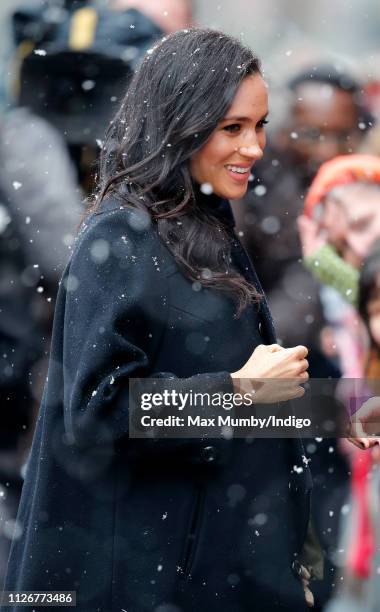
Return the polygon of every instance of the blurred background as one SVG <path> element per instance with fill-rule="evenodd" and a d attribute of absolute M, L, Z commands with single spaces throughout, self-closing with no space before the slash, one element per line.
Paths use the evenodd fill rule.
<path fill-rule="evenodd" d="M 236 35 L 243 35 L 246 40 L 265 61 L 269 69 L 269 62 L 281 63 L 280 69 L 284 75 L 297 61 L 297 50 L 302 49 L 302 60 L 307 59 L 309 53 L 312 55 L 318 51 L 324 54 L 359 65 L 361 58 L 365 57 L 369 64 L 376 68 L 375 57 L 378 53 L 378 35 L 380 23 L 380 7 L 374 0 L 353 0 L 349 3 L 345 0 L 306 2 L 299 0 L 267 0 L 266 3 L 253 0 L 237 0 L 232 3 L 228 0 L 211 0 L 204 2 L 193 0 L 192 3 L 195 19 L 200 23 L 223 29 L 227 32 Z M 38 6 L 40 0 L 26 0 L 22 3 L 12 0 L 2 0 L 0 7 L 0 50 L 2 57 L 9 51 L 9 43 L 11 38 L 8 17 L 19 6 Z M 108 0 L 95 0 L 94 4 L 101 8 L 109 5 Z M 63 4 L 57 0 L 56 5 Z"/>

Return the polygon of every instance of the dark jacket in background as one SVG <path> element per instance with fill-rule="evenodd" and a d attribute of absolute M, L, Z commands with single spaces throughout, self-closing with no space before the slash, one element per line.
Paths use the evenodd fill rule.
<path fill-rule="evenodd" d="M 119 207 L 119 203 L 109 199 L 100 212 L 91 216 L 83 227 L 62 280 L 57 301 L 49 373 L 25 481 L 18 519 L 23 532 L 12 549 L 5 589 L 10 590 L 77 590 L 77 612 L 150 612 L 165 603 L 182 612 L 217 610 L 221 612 L 276 611 L 300 612 L 306 609 L 302 588 L 291 567 L 303 545 L 309 514 L 310 477 L 299 440 L 274 439 L 206 440 L 134 440 L 128 438 L 128 377 L 175 375 L 178 390 L 194 389 L 232 391 L 230 373 L 242 367 L 258 344 L 276 341 L 267 305 L 247 307 L 239 319 L 234 316 L 237 307 L 227 295 L 205 289 L 198 291 L 182 274 L 145 214 Z M 257 279 L 238 242 L 233 249 L 233 262 L 257 285 Z M 304 470 L 293 471 L 293 466 L 304 466 Z"/>

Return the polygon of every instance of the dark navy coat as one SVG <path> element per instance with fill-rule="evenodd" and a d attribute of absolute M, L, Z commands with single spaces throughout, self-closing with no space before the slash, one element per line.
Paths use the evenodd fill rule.
<path fill-rule="evenodd" d="M 26 476 L 18 519 L 23 534 L 14 541 L 5 588 L 9 590 L 76 590 L 78 612 L 199 612 L 306 611 L 302 588 L 291 567 L 301 549 L 308 522 L 310 483 L 308 469 L 292 471 L 294 466 L 304 466 L 300 441 L 283 439 L 181 440 L 141 440 L 128 438 L 128 377 L 175 375 L 182 391 L 203 383 L 218 390 L 233 391 L 229 373 L 242 367 L 259 343 L 273 343 L 275 339 L 267 304 L 247 307 L 239 319 L 235 317 L 236 304 L 223 293 L 197 287 L 183 275 L 146 215 L 121 207 L 117 201 L 109 199 L 99 212 L 89 217 L 81 231 L 61 283 L 57 301 L 49 371 Z M 257 285 L 257 280 L 238 241 L 233 250 L 233 263 Z"/>

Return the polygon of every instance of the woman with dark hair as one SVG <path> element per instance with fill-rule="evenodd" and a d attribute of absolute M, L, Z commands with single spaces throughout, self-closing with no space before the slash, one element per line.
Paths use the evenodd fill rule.
<path fill-rule="evenodd" d="M 277 346 L 270 313 L 256 276 L 235 234 L 228 199 L 240 199 L 247 189 L 251 166 L 264 154 L 267 93 L 257 58 L 238 41 L 220 32 L 193 28 L 166 37 L 146 55 L 109 130 L 103 149 L 98 192 L 80 231 L 58 293 L 49 373 L 28 467 L 5 589 L 21 591 L 77 591 L 77 609 L 83 612 L 187 612 L 214 609 L 227 612 L 287 610 L 293 612 L 307 609 L 300 577 L 303 545 L 308 525 L 310 478 L 300 439 L 165 439 L 134 439 L 129 436 L 129 378 L 170 378 L 175 389 L 235 393 L 244 383 L 241 379 L 288 378 L 286 398 L 301 396 L 308 365 L 305 346 L 286 349 Z"/>

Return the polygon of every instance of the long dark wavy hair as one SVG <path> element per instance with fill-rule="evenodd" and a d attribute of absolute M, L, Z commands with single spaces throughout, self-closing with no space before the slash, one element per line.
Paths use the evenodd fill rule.
<path fill-rule="evenodd" d="M 165 37 L 149 50 L 130 83 L 124 99 L 106 134 L 100 159 L 99 182 L 90 210 L 98 208 L 108 193 L 122 201 L 124 205 L 147 210 L 158 227 L 158 233 L 187 277 L 207 287 L 226 292 L 237 300 L 239 314 L 249 302 L 259 301 L 260 296 L 256 289 L 231 266 L 231 235 L 222 219 L 212 215 L 212 207 L 200 206 L 195 195 L 196 188 L 190 172 L 190 159 L 206 142 L 226 113 L 243 79 L 249 75 L 260 74 L 260 62 L 251 50 L 232 37 L 218 31 L 202 28 L 179 31 Z"/>

